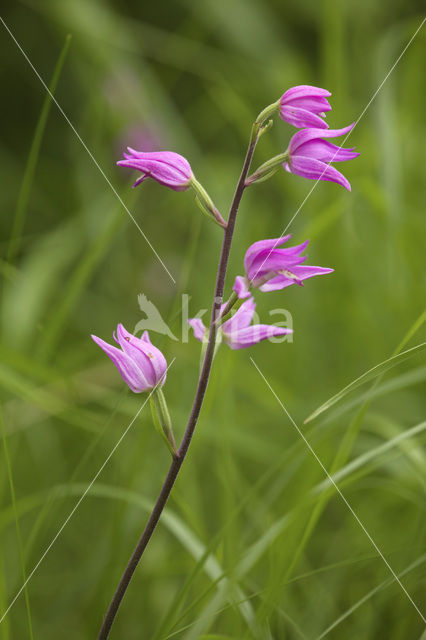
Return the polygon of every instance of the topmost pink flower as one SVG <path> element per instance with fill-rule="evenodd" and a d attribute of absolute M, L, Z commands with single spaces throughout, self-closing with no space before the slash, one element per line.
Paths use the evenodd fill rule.
<path fill-rule="evenodd" d="M 280 108 L 280 115 L 283 120 L 298 128 L 305 128 L 309 127 L 322 128 L 326 129 L 329 125 L 321 118 L 325 117 L 325 112 L 330 111 L 331 107 L 327 99 L 332 93 L 324 89 L 308 85 L 300 85 L 289 89 L 282 95 L 279 102 Z"/>
<path fill-rule="evenodd" d="M 123 153 L 125 159 L 117 162 L 117 165 L 135 169 L 141 171 L 143 175 L 134 183 L 133 187 L 137 186 L 147 178 L 152 178 L 162 185 L 167 186 L 176 191 L 182 191 L 188 189 L 191 185 L 193 175 L 191 167 L 188 161 L 182 156 L 174 152 L 166 151 L 144 152 L 140 152 L 128 147 L 129 153 Z"/>

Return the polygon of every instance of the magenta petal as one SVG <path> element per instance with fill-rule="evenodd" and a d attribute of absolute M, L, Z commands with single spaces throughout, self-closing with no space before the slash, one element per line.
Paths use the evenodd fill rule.
<path fill-rule="evenodd" d="M 244 266 L 247 273 L 251 267 L 252 262 L 256 259 L 259 253 L 263 251 L 268 251 L 277 248 L 286 242 L 291 238 L 291 234 L 282 237 L 271 239 L 262 240 L 254 243 L 249 247 L 245 255 L 244 262 Z"/>
<path fill-rule="evenodd" d="M 359 153 L 353 151 L 353 149 L 347 149 L 333 144 L 328 141 L 320 139 L 314 139 L 299 146 L 296 154 L 294 155 L 313 158 L 327 163 L 332 162 L 344 161 L 353 159 L 359 156 Z"/>
<path fill-rule="evenodd" d="M 93 334 L 91 337 L 100 348 L 105 352 L 115 365 L 123 379 L 133 392 L 140 393 L 151 388 L 151 386 L 136 363 L 132 359 L 132 358 L 119 349 L 107 343 Z"/>
<path fill-rule="evenodd" d="M 200 318 L 193 318 L 188 320 L 188 324 L 192 327 L 194 333 L 194 337 L 202 343 L 206 332 L 206 328 Z"/>
<path fill-rule="evenodd" d="M 181 171 L 182 174 L 190 176 L 191 172 L 191 168 L 189 162 L 182 156 L 176 152 L 166 151 L 140 152 L 130 147 L 127 147 L 129 154 L 133 157 L 141 159 L 147 158 L 157 162 L 170 165 Z"/>
<path fill-rule="evenodd" d="M 328 129 L 328 125 L 321 117 L 304 109 L 295 107 L 288 105 L 290 106 L 282 106 L 280 109 L 281 118 L 288 123 L 298 128 L 311 127 Z"/>
<path fill-rule="evenodd" d="M 300 284 L 305 280 L 318 275 L 328 274 L 334 271 L 333 269 L 306 265 L 299 265 L 292 268 L 291 272 L 297 279 L 282 274 L 278 275 L 259 287 L 262 292 L 265 292 L 283 289 L 294 284 Z"/>
<path fill-rule="evenodd" d="M 222 330 L 225 335 L 231 333 L 249 326 L 253 318 L 254 313 L 256 306 L 254 300 L 251 296 L 249 299 L 244 302 L 235 314 L 222 325 Z"/>
<path fill-rule="evenodd" d="M 250 294 L 248 287 L 248 282 L 246 277 L 241 276 L 237 276 L 234 283 L 233 290 L 237 295 L 239 299 L 243 299 L 249 296 Z"/>
<path fill-rule="evenodd" d="M 278 290 L 282 290 L 287 287 L 297 283 L 296 279 L 283 275 L 277 275 L 276 277 L 272 278 L 267 282 L 259 287 L 260 291 L 265 292 L 273 291 Z"/>
<path fill-rule="evenodd" d="M 351 187 L 349 181 L 337 170 L 333 167 L 318 160 L 307 157 L 299 156 L 294 156 L 288 169 L 291 173 L 310 179 L 315 179 L 334 182 L 344 187 L 349 191 L 351 191 Z"/>
<path fill-rule="evenodd" d="M 121 323 L 117 327 L 117 334 L 118 340 L 123 351 L 133 359 L 149 382 L 152 388 L 160 383 L 164 384 L 165 378 L 164 378 L 167 368 L 167 363 L 161 351 L 145 340 L 138 338 L 127 331 Z"/>
<path fill-rule="evenodd" d="M 290 251 L 295 253 L 296 254 L 301 254 L 306 249 L 309 244 L 309 239 L 302 243 L 293 247 L 289 247 L 286 251 L 290 252 Z"/>
<path fill-rule="evenodd" d="M 282 96 L 281 100 L 289 100 L 294 99 L 303 98 L 308 95 L 312 96 L 325 97 L 330 97 L 331 93 L 324 89 L 317 87 L 309 85 L 298 85 L 287 90 Z"/>
<path fill-rule="evenodd" d="M 308 279 L 315 276 L 320 275 L 328 274 L 334 272 L 334 269 L 314 266 L 308 265 L 296 265 L 293 270 L 294 274 L 301 280 Z"/>
<path fill-rule="evenodd" d="M 228 332 L 225 336 L 225 339 L 230 348 L 234 350 L 249 347 L 261 341 L 269 338 L 293 333 L 291 329 L 270 325 L 258 324 L 236 331 L 230 334 Z"/>
<path fill-rule="evenodd" d="M 330 111 L 331 107 L 328 101 L 325 97 L 307 95 L 299 98 L 288 99 L 282 100 L 281 98 L 280 105 L 281 108 L 288 106 L 292 108 L 302 109 L 311 113 L 318 114 Z"/>
<path fill-rule="evenodd" d="M 138 186 L 144 181 L 151 176 L 147 175 L 149 174 L 144 174 L 133 183 L 132 188 L 136 188 Z"/>
<path fill-rule="evenodd" d="M 296 155 L 300 146 L 312 140 L 317 139 L 342 136 L 350 132 L 356 124 L 352 122 L 352 124 L 340 129 L 327 129 L 329 130 L 310 128 L 301 130 L 293 135 L 290 141 L 289 147 L 290 155 Z"/>

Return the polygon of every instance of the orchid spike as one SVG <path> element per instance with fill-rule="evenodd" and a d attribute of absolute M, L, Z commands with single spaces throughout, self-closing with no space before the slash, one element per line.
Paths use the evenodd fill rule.
<path fill-rule="evenodd" d="M 159 183 L 176 191 L 182 191 L 187 189 L 191 186 L 191 182 L 193 175 L 189 162 L 182 156 L 176 153 L 168 151 L 140 152 L 128 147 L 128 153 L 123 154 L 125 159 L 117 162 L 117 165 L 134 169 L 142 172 L 142 176 L 134 183 L 133 187 L 136 187 L 148 178 L 152 178 Z"/>
<path fill-rule="evenodd" d="M 233 289 L 240 299 L 250 296 L 250 287 L 258 288 L 262 291 L 280 290 L 294 284 L 302 285 L 303 281 L 314 276 L 333 272 L 333 269 L 301 264 L 306 260 L 307 256 L 302 255 L 308 244 L 308 240 L 299 245 L 283 249 L 278 247 L 284 244 L 291 238 L 291 234 L 278 238 L 259 241 L 250 246 L 245 254 L 244 263 L 246 276 L 237 276 Z"/>
<path fill-rule="evenodd" d="M 282 96 L 279 102 L 281 119 L 298 128 L 314 127 L 324 129 L 328 129 L 328 124 L 321 118 L 325 117 L 325 112 L 330 111 L 331 107 L 327 99 L 332 94 L 324 89 L 308 85 L 300 85 L 288 89 Z"/>
<path fill-rule="evenodd" d="M 354 123 L 344 128 L 325 130 L 318 128 L 310 128 L 299 131 L 291 138 L 288 150 L 288 158 L 283 164 L 284 168 L 289 172 L 309 179 L 313 179 L 336 182 L 351 192 L 351 186 L 347 179 L 329 163 L 349 160 L 358 157 L 359 153 L 353 151 L 354 148 L 347 149 L 333 144 L 322 138 L 329 137 L 337 137 L 349 133 L 356 124 Z"/>
<path fill-rule="evenodd" d="M 221 339 L 233 350 L 240 349 L 252 346 L 263 340 L 292 333 L 291 329 L 280 327 L 273 325 L 261 324 L 251 325 L 256 306 L 252 297 L 248 298 L 233 316 L 221 325 L 219 332 L 219 339 Z M 202 342 L 207 334 L 207 330 L 200 318 L 194 318 L 187 321 L 193 329 L 195 338 Z M 221 313 L 226 306 L 224 303 L 221 308 Z"/>
<path fill-rule="evenodd" d="M 108 356 L 116 366 L 122 378 L 133 392 L 139 393 L 163 386 L 166 377 L 167 363 L 165 358 L 159 349 L 152 345 L 146 330 L 140 339 L 127 332 L 123 325 L 118 324 L 116 334 L 114 331 L 114 339 L 121 348 L 113 346 L 96 336 L 91 336 L 95 342 Z"/>

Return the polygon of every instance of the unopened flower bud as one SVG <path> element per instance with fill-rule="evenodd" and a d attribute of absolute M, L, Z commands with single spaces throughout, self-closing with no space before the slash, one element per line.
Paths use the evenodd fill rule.
<path fill-rule="evenodd" d="M 168 151 L 144 152 L 140 152 L 128 147 L 128 153 L 123 154 L 125 159 L 117 162 L 117 165 L 134 169 L 142 172 L 142 176 L 134 183 L 133 188 L 142 183 L 145 179 L 150 178 L 155 180 L 159 183 L 176 191 L 182 191 L 189 188 L 193 176 L 190 164 L 184 157 L 176 153 Z"/>

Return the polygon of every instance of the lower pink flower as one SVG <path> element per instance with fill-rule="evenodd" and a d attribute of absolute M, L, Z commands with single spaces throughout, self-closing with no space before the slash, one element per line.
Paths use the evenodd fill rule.
<path fill-rule="evenodd" d="M 220 327 L 219 332 L 222 339 L 230 348 L 235 350 L 252 346 L 263 340 L 292 333 L 292 330 L 287 328 L 264 324 L 251 324 L 255 310 L 256 305 L 252 297 L 251 297 L 243 303 L 237 312 Z M 193 329 L 195 338 L 202 342 L 208 337 L 207 329 L 200 318 L 194 318 L 187 321 Z M 221 306 L 221 311 L 225 308 L 225 304 Z"/>
<path fill-rule="evenodd" d="M 93 335 L 91 337 L 96 343 L 108 356 L 116 366 L 122 378 L 133 392 L 140 393 L 163 385 L 166 377 L 167 365 L 166 359 L 159 349 L 151 344 L 147 330 L 140 339 L 127 332 L 123 325 L 119 324 L 117 328 L 117 332 L 113 334 L 114 340 L 119 344 L 120 349 Z"/>

